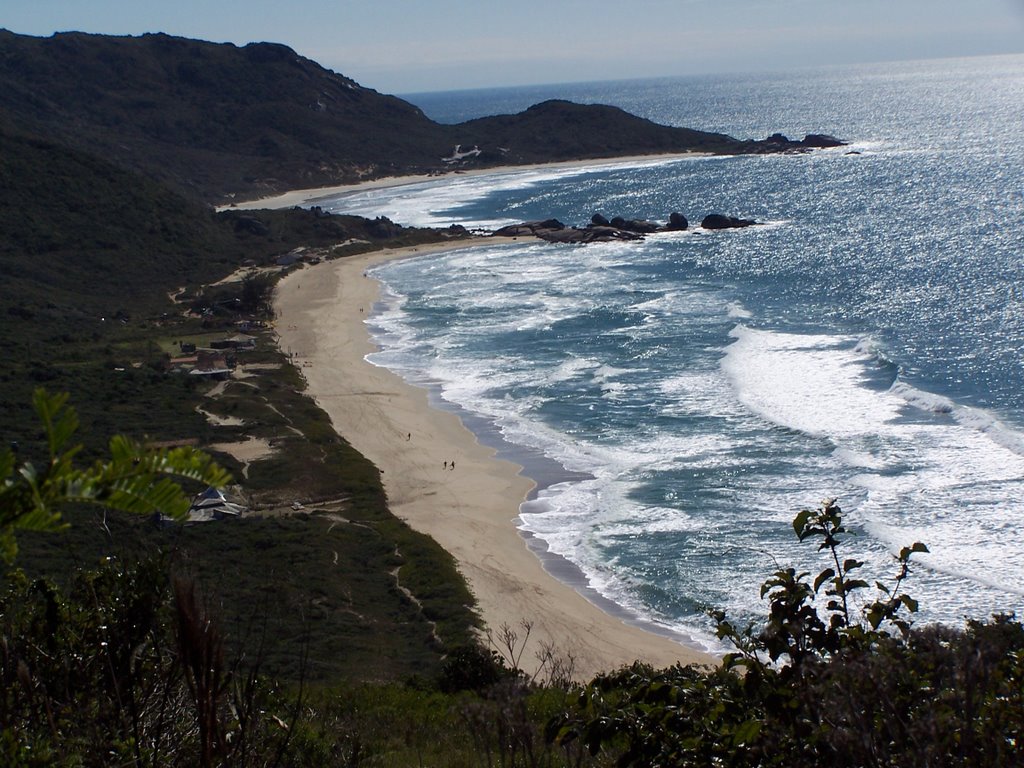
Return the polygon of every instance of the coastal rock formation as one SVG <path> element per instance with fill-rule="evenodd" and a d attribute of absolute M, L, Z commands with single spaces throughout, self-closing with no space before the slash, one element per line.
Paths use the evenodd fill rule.
<path fill-rule="evenodd" d="M 403 227 L 384 216 L 377 217 L 368 224 L 368 230 L 373 237 L 380 239 L 390 239 L 398 236 L 401 234 Z"/>
<path fill-rule="evenodd" d="M 621 217 L 615 217 L 610 222 L 610 226 L 614 228 L 640 234 L 648 234 L 656 232 L 662 229 L 660 225 L 644 220 L 626 220 Z"/>
<path fill-rule="evenodd" d="M 525 222 L 501 228 L 493 233 L 494 236 L 514 237 L 525 236 L 534 236 L 549 242 L 584 244 L 596 242 L 643 239 L 643 234 L 613 227 L 593 224 L 585 228 L 568 227 L 556 219 L 550 219 L 545 221 Z"/>
<path fill-rule="evenodd" d="M 810 148 L 831 148 L 841 146 L 845 146 L 846 143 L 832 136 L 824 134 L 807 134 L 804 139 L 800 142 L 803 146 Z"/>
<path fill-rule="evenodd" d="M 701 223 L 702 228 L 711 230 L 716 229 L 741 228 L 755 225 L 757 222 L 753 220 L 739 218 L 715 213 L 705 216 Z"/>
<path fill-rule="evenodd" d="M 775 146 L 785 151 L 790 150 L 829 148 L 844 146 L 846 143 L 832 136 L 825 134 L 808 134 L 800 141 L 791 140 L 781 133 L 774 133 L 765 140 L 765 144 Z"/>
<path fill-rule="evenodd" d="M 583 244 L 597 242 L 643 240 L 646 235 L 661 232 L 676 232 L 688 230 L 689 224 L 687 218 L 679 212 L 672 212 L 665 226 L 646 220 L 628 220 L 618 215 L 610 220 L 600 213 L 593 214 L 590 224 L 582 228 L 568 226 L 556 219 L 528 222 L 505 226 L 494 232 L 494 236 L 516 237 L 533 236 L 551 242 Z M 756 221 L 714 213 L 704 217 L 700 225 L 706 230 L 741 228 L 756 225 Z"/>
<path fill-rule="evenodd" d="M 670 214 L 668 223 L 665 229 L 669 231 L 683 231 L 688 229 L 689 224 L 687 218 L 682 214 L 678 212 L 674 212 Z"/>
<path fill-rule="evenodd" d="M 573 227 L 560 230 L 542 230 L 535 233 L 538 237 L 553 242 L 584 244 L 596 242 L 639 240 L 643 239 L 643 235 L 612 227 L 597 227 L 592 226 L 582 229 Z"/>

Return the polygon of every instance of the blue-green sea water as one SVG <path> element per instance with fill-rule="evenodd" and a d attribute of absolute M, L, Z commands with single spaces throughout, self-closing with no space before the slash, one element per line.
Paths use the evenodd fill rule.
<path fill-rule="evenodd" d="M 583 226 L 594 212 L 663 221 L 675 210 L 696 221 L 714 211 L 764 222 L 744 230 L 657 234 L 641 242 L 572 246 L 522 242 L 392 263 L 375 271 L 387 295 L 369 322 L 383 349 L 371 359 L 431 388 L 439 406 L 456 408 L 485 439 L 496 441 L 541 484 L 518 520 L 535 544 L 575 565 L 591 589 L 636 615 L 714 646 L 707 609 L 721 606 L 739 619 L 763 614 L 758 585 L 778 566 L 824 567 L 813 547 L 796 543 L 790 523 L 797 510 L 837 496 L 856 535 L 848 550 L 864 559 L 870 582 L 893 574 L 892 552 L 917 540 L 929 545 L 906 588 L 922 602 L 920 621 L 954 622 L 1024 607 L 1024 55 L 839 68 L 782 75 L 699 77 L 410 96 L 433 118 L 448 122 L 523 108 L 546 98 L 611 103 L 656 121 L 757 138 L 825 131 L 851 142 L 848 147 L 798 155 L 663 160 L 458 177 L 321 201 L 329 210 L 388 216 L 402 224 L 482 227 L 550 217 Z"/>

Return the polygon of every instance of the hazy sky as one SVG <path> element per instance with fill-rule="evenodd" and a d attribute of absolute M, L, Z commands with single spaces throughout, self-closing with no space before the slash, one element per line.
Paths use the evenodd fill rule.
<path fill-rule="evenodd" d="M 220 42 L 274 41 L 287 44 L 302 54 L 375 90 L 393 93 L 734 71 L 766 71 L 829 64 L 1024 52 L 1024 0 L 616 0 L 421 0 L 4 0 L 0 13 L 0 26 L 21 34 L 44 35 L 67 30 L 134 35 L 154 31 Z"/>

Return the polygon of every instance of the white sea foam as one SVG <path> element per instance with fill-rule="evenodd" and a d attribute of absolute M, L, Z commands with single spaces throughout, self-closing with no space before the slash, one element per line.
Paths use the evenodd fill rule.
<path fill-rule="evenodd" d="M 831 443 L 832 467 L 848 469 L 840 485 L 844 500 L 868 520 L 864 530 L 885 546 L 867 553 L 877 570 L 887 570 L 886 550 L 908 543 L 900 525 L 917 524 L 934 550 L 925 563 L 936 573 L 955 573 L 1014 593 L 1013 569 L 1022 565 L 1010 556 L 1004 573 L 985 564 L 994 554 L 995 517 L 976 512 L 986 501 L 980 487 L 1006 493 L 1013 475 L 1024 470 L 1000 454 L 1008 452 L 979 427 L 966 425 L 978 415 L 959 411 L 945 400 L 902 384 L 887 390 L 873 383 L 877 358 L 871 345 L 849 337 L 776 333 L 737 326 L 719 369 L 693 369 L 662 376 L 657 369 L 620 366 L 594 356 L 567 354 L 546 362 L 496 354 L 487 360 L 459 357 L 463 331 L 456 327 L 436 341 L 424 377 L 440 387 L 444 398 L 492 421 L 509 441 L 550 457 L 568 470 L 589 474 L 593 479 L 552 485 L 522 510 L 522 525 L 555 552 L 580 566 L 593 589 L 642 613 L 634 577 L 609 565 L 606 549 L 622 539 L 713 531 L 725 520 L 699 520 L 687 508 L 635 502 L 630 494 L 661 473 L 692 472 L 734 473 L 747 465 L 737 454 L 739 434 L 756 452 L 776 450 L 754 425 L 759 418 Z M 741 432 L 681 433 L 637 431 L 615 435 L 615 441 L 597 444 L 590 435 L 573 436 L 548 426 L 537 415 L 539 409 L 558 400 L 556 394 L 542 395 L 532 387 L 598 386 L 604 399 L 650 398 L 631 381 L 655 382 L 660 399 L 655 412 L 675 417 L 724 419 Z M 484 279 L 474 291 L 459 285 L 447 298 L 465 311 L 484 308 L 496 315 L 484 323 L 489 332 L 508 326 L 508 318 L 529 310 L 552 320 L 579 314 L 567 291 L 558 302 L 534 291 L 532 279 L 523 281 L 518 299 L 491 299 Z M 803 481 L 761 491 L 756 514 L 763 524 L 787 529 L 791 512 L 813 499 L 836 491 L 837 474 L 810 493 Z M 958 533 L 963 520 L 944 525 L 934 519 L 936 505 L 975 505 L 973 523 L 983 532 L 977 545 L 967 549 Z M 728 303 L 699 292 L 673 297 L 680 308 L 698 318 L 703 311 L 729 315 Z M 419 345 L 415 332 L 401 331 L 403 310 L 399 299 L 378 320 L 400 345 Z M 754 570 L 706 598 L 744 606 L 746 590 L 757 591 Z M 551 264 L 535 270 L 550 285 L 559 283 L 562 267 Z M 741 489 L 721 489 L 743 507 L 755 500 Z M 823 467 L 809 455 L 794 470 L 821 474 Z M 481 262 L 461 256 L 460 269 L 479 273 Z M 909 409 L 926 417 L 904 418 Z M 721 534 L 735 541 L 735 531 Z M 1006 472 L 992 472 L 1001 463 Z"/>
<path fill-rule="evenodd" d="M 868 385 L 871 361 L 851 339 L 775 333 L 738 327 L 722 365 L 737 388 L 739 399 L 761 417 L 812 436 L 828 438 L 835 447 L 832 456 L 852 469 L 875 469 L 874 474 L 852 473 L 846 482 L 867 491 L 859 510 L 869 521 L 866 530 L 892 550 L 918 539 L 928 542 L 932 554 L 920 559 L 927 568 L 968 579 L 1012 594 L 1024 594 L 1024 536 L 1013 521 L 1024 519 L 1024 501 L 1021 497 L 1024 464 L 1020 436 L 983 412 L 960 406 L 947 398 L 898 382 L 886 391 Z"/>
<path fill-rule="evenodd" d="M 748 320 L 752 318 L 752 313 L 746 309 L 738 302 L 729 302 L 728 309 L 728 316 L 731 318 L 741 320 Z"/>
<path fill-rule="evenodd" d="M 885 468 L 885 463 L 876 456 L 869 453 L 864 452 L 842 447 L 837 447 L 833 452 L 833 456 L 842 462 L 852 467 L 856 467 L 868 469 L 881 470 Z"/>
<path fill-rule="evenodd" d="M 953 412 L 954 408 L 953 401 L 945 397 L 917 389 L 901 381 L 897 381 L 892 385 L 890 392 L 918 409 L 938 414 L 948 414 Z"/>
<path fill-rule="evenodd" d="M 835 437 L 886 431 L 888 423 L 899 415 L 899 403 L 893 398 L 885 398 L 864 386 L 866 357 L 852 349 L 848 338 L 767 332 L 738 325 L 731 334 L 737 340 L 727 348 L 722 367 L 733 382 L 740 400 L 751 410 L 772 422 L 810 435 Z"/>
<path fill-rule="evenodd" d="M 581 358 L 571 355 L 559 363 L 555 371 L 549 374 L 549 380 L 553 383 L 565 382 L 578 378 L 588 371 L 593 371 L 600 367 L 600 361 L 590 358 Z"/>

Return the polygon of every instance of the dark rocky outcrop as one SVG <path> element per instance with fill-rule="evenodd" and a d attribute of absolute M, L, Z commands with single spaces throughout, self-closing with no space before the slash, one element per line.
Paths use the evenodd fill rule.
<path fill-rule="evenodd" d="M 644 220 L 627 220 L 621 217 L 615 217 L 610 222 L 610 226 L 614 228 L 640 234 L 649 234 L 662 230 L 661 226 L 652 222 Z"/>
<path fill-rule="evenodd" d="M 832 148 L 846 145 L 846 143 L 832 136 L 824 134 L 807 134 L 800 144 L 805 147 L 812 148 Z"/>
<path fill-rule="evenodd" d="M 543 229 L 554 230 L 561 230 L 567 228 L 567 226 L 556 218 L 552 218 L 537 223 L 538 226 Z"/>
<path fill-rule="evenodd" d="M 537 230 L 534 234 L 542 239 L 552 242 L 583 244 L 598 242 L 642 240 L 643 235 L 611 227 L 590 226 L 585 228 L 566 228 L 559 230 Z"/>
<path fill-rule="evenodd" d="M 367 223 L 367 230 L 374 238 L 381 239 L 392 239 L 401 235 L 403 229 L 402 225 L 395 223 L 386 217 L 380 216 Z"/>
<path fill-rule="evenodd" d="M 808 134 L 800 141 L 791 140 L 781 133 L 774 133 L 765 140 L 766 144 L 777 148 L 783 151 L 798 151 L 805 149 L 832 148 L 845 145 L 845 142 L 827 134 Z"/>
<path fill-rule="evenodd" d="M 593 224 L 585 228 L 568 227 L 556 219 L 550 219 L 545 221 L 525 222 L 500 228 L 492 235 L 507 237 L 534 236 L 549 242 L 582 244 L 622 240 L 638 240 L 643 238 L 642 234 L 613 227 Z"/>
<path fill-rule="evenodd" d="M 682 214 L 678 212 L 674 212 L 670 214 L 666 230 L 671 231 L 683 231 L 688 229 L 689 223 L 686 217 Z"/>
<path fill-rule="evenodd" d="M 538 228 L 537 223 L 524 222 L 518 224 L 508 225 L 500 228 L 492 232 L 492 236 L 501 237 L 510 237 L 514 238 L 518 237 L 533 236 Z"/>
<path fill-rule="evenodd" d="M 610 220 L 600 213 L 593 214 L 590 224 L 583 228 L 569 227 L 556 219 L 521 223 L 507 226 L 495 231 L 492 235 L 509 237 L 534 236 L 552 242 L 585 244 L 595 242 L 643 240 L 646 235 L 661 232 L 676 232 L 688 230 L 689 224 L 687 218 L 679 212 L 672 212 L 669 217 L 668 223 L 664 225 L 645 220 L 628 220 L 618 215 Z M 710 230 L 748 227 L 758 223 L 754 221 L 715 213 L 705 216 L 701 223 L 702 228 Z"/>
<path fill-rule="evenodd" d="M 739 218 L 715 213 L 705 216 L 701 223 L 702 228 L 711 230 L 748 227 L 756 224 L 757 222 L 753 220 Z"/>

